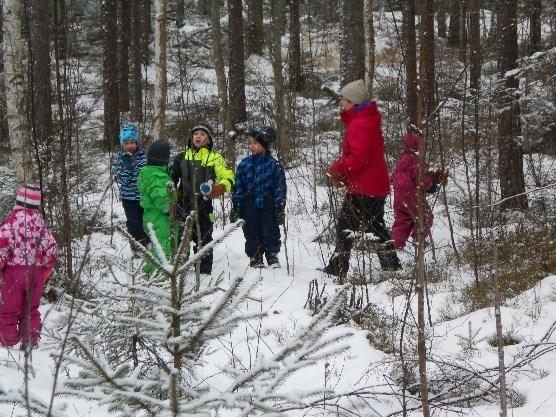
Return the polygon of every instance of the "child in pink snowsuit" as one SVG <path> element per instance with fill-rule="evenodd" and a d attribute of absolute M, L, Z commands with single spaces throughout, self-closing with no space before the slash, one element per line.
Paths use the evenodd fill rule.
<path fill-rule="evenodd" d="M 23 346 L 35 347 L 38 343 L 41 329 L 41 317 L 38 309 L 44 285 L 52 273 L 56 260 L 56 243 L 51 233 L 45 226 L 44 220 L 39 210 L 41 199 L 41 193 L 39 187 L 28 185 L 21 188 L 17 193 L 16 202 L 11 214 L 0 227 L 0 346 L 13 346 L 21 341 Z"/>
<path fill-rule="evenodd" d="M 410 131 L 403 136 L 403 152 L 398 159 L 391 177 L 394 194 L 394 222 L 391 235 L 396 249 L 403 249 L 410 235 L 415 239 L 417 234 L 417 197 L 419 166 L 418 155 L 419 146 L 422 139 L 419 135 Z M 424 227 L 423 234 L 425 238 L 429 236 L 433 220 L 433 215 L 430 207 L 426 200 L 424 202 Z M 434 183 L 432 173 L 428 172 L 428 165 L 425 165 L 424 188 L 428 192 L 432 192 L 436 191 L 438 184 Z"/>

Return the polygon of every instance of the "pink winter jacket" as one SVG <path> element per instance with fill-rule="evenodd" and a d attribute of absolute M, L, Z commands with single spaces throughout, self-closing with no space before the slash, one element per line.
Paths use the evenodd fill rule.
<path fill-rule="evenodd" d="M 403 152 L 398 159 L 391 177 L 394 194 L 394 207 L 403 207 L 410 210 L 414 210 L 416 206 L 419 168 L 418 156 L 416 153 L 419 149 L 419 144 L 422 139 L 414 133 L 410 132 L 405 134 L 403 141 Z M 428 166 L 426 163 L 424 169 L 425 174 L 424 181 L 424 189 L 427 190 L 432 186 L 432 181 L 431 176 L 426 174 L 428 171 Z"/>
<path fill-rule="evenodd" d="M 0 271 L 4 265 L 13 266 L 34 266 L 49 269 L 53 268 L 56 261 L 56 255 L 57 247 L 56 242 L 50 231 L 46 228 L 43 217 L 37 210 L 17 207 L 13 210 L 11 214 L 0 227 Z"/>

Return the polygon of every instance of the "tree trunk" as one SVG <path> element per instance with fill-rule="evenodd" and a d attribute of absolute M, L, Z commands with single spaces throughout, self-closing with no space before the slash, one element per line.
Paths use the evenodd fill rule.
<path fill-rule="evenodd" d="M 167 38 L 166 28 L 167 8 L 166 0 L 155 0 L 155 24 L 154 37 L 155 53 L 154 60 L 155 72 L 153 130 L 153 135 L 155 139 L 161 139 L 166 138 L 166 109 L 167 87 L 167 76 L 166 72 L 167 66 L 166 52 Z"/>
<path fill-rule="evenodd" d="M 220 0 L 211 0 L 211 18 L 213 42 L 213 53 L 217 83 L 219 103 L 219 114 L 223 129 L 223 134 L 226 150 L 226 158 L 232 167 L 235 167 L 235 163 L 236 159 L 234 143 L 229 137 L 228 133 L 231 131 L 231 125 L 228 104 L 227 86 L 225 70 L 224 55 L 222 41 L 222 37 L 220 21 Z"/>
<path fill-rule="evenodd" d="M 420 47 L 420 65 L 419 69 L 420 77 L 420 88 L 422 99 L 417 102 L 422 104 L 422 111 L 418 111 L 418 119 L 419 124 L 423 118 L 429 118 L 435 107 L 435 74 L 434 35 L 434 19 L 433 0 L 421 0 L 421 4 Z"/>
<path fill-rule="evenodd" d="M 152 22 L 151 21 L 151 0 L 137 0 L 142 2 L 143 7 L 142 22 L 142 61 L 143 65 L 148 66 L 150 62 L 150 56 L 149 47 Z"/>
<path fill-rule="evenodd" d="M 285 96 L 282 69 L 282 61 L 280 24 L 283 17 L 283 0 L 272 0 L 271 4 L 272 10 L 272 45 L 271 57 L 273 70 L 275 99 L 274 101 L 278 141 L 277 146 L 277 151 L 280 158 L 286 165 L 289 160 L 291 148 L 288 140 L 289 136 L 287 132 L 285 105 Z"/>
<path fill-rule="evenodd" d="M 438 1 L 437 10 L 437 25 L 438 37 L 441 38 L 445 39 L 446 37 L 447 32 L 446 19 L 446 1 L 444 0 L 440 0 Z"/>
<path fill-rule="evenodd" d="M 132 77 L 131 88 L 131 97 L 130 118 L 132 121 L 141 122 L 143 119 L 142 78 L 141 69 L 141 60 L 142 56 L 141 39 L 142 30 L 141 17 L 141 0 L 132 0 L 131 8 L 132 20 L 131 33 L 131 73 Z"/>
<path fill-rule="evenodd" d="M 418 338 L 417 342 L 418 354 L 419 384 L 423 417 L 430 417 L 430 413 L 428 399 L 427 356 L 425 330 L 425 288 L 426 284 L 425 267 L 425 244 L 424 227 L 425 215 L 424 211 L 425 203 L 424 179 L 425 175 L 424 169 L 425 163 L 425 139 L 419 144 L 419 162 L 417 206 L 417 238 L 418 244 L 416 264 L 416 289 L 418 306 Z M 428 5 L 423 3 L 432 2 L 432 0 L 422 0 L 421 2 L 423 11 L 427 10 Z M 428 133 L 428 127 L 425 127 L 425 132 Z"/>
<path fill-rule="evenodd" d="M 450 13 L 448 34 L 448 38 L 447 45 L 450 47 L 456 48 L 460 46 L 460 37 L 461 31 L 460 24 L 461 14 L 460 12 L 461 0 L 450 0 Z"/>
<path fill-rule="evenodd" d="M 368 58 L 367 77 L 367 82 L 369 97 L 373 97 L 373 89 L 375 69 L 375 44 L 374 21 L 373 11 L 374 9 L 374 0 L 365 0 L 365 17 L 367 54 Z"/>
<path fill-rule="evenodd" d="M 243 35 L 242 0 L 228 0 L 229 41 L 229 72 L 228 76 L 229 80 L 229 101 L 230 117 L 233 125 L 243 122 L 247 120 L 246 108 L 245 85 L 244 39 Z"/>
<path fill-rule="evenodd" d="M 40 145 L 44 152 L 36 156 L 39 172 L 39 179 L 42 178 L 43 162 L 49 167 L 51 158 L 52 129 L 52 113 L 51 109 L 52 103 L 50 49 L 50 17 L 48 0 L 27 1 L 29 13 L 29 28 L 31 59 L 30 101 L 31 105 L 31 115 L 34 149 L 38 150 Z"/>
<path fill-rule="evenodd" d="M 263 53 L 264 41 L 263 14 L 263 0 L 247 0 L 247 19 L 248 19 L 246 31 L 247 41 L 247 54 L 249 55 L 253 54 L 260 55 Z"/>
<path fill-rule="evenodd" d="M 416 49 L 415 9 L 415 0 L 404 0 L 402 35 L 405 54 L 406 92 L 406 96 L 407 118 L 409 123 L 417 126 L 417 72 Z"/>
<path fill-rule="evenodd" d="M 131 41 L 130 37 L 131 33 L 130 11 L 131 7 L 131 0 L 122 0 L 118 1 L 119 7 L 120 24 L 119 29 L 119 57 L 118 61 L 119 75 L 119 92 L 118 96 L 120 112 L 126 112 L 130 110 L 129 77 L 129 53 Z"/>
<path fill-rule="evenodd" d="M 29 132 L 29 125 L 27 117 L 27 103 L 25 91 L 25 85 L 23 59 L 22 18 L 23 2 L 16 0 L 3 0 L 3 52 L 6 95 L 8 128 L 12 153 L 10 160 L 13 164 L 19 183 L 35 181 L 32 159 L 32 144 Z"/>
<path fill-rule="evenodd" d="M 533 54 L 541 49 L 541 35 L 542 31 L 541 26 L 542 0 L 532 0 L 529 2 L 528 9 L 530 14 L 529 19 L 530 24 L 529 45 L 529 54 Z"/>
<path fill-rule="evenodd" d="M 527 209 L 527 198 L 525 194 L 525 186 L 523 168 L 523 159 L 522 150 L 517 140 L 521 133 L 520 116 L 520 107 L 516 96 L 519 83 L 515 76 L 507 76 L 506 73 L 517 66 L 518 51 L 517 30 L 517 0 L 504 0 L 502 12 L 499 54 L 499 60 L 501 68 L 500 75 L 502 86 L 499 93 L 498 138 L 499 164 L 499 175 L 502 203 L 502 209 Z"/>
<path fill-rule="evenodd" d="M 470 83 L 471 93 L 474 95 L 478 94 L 481 71 L 482 52 L 481 51 L 480 26 L 480 12 L 478 2 L 480 0 L 468 0 L 469 18 L 469 33 L 470 55 L 470 62 L 471 66 L 470 73 Z"/>
<path fill-rule="evenodd" d="M 303 89 L 303 83 L 302 64 L 300 34 L 301 29 L 300 20 L 300 0 L 291 0 L 289 5 L 290 11 L 290 24 L 289 26 L 290 30 L 289 55 L 289 90 L 295 92 L 301 92 Z"/>
<path fill-rule="evenodd" d="M 118 106 L 119 102 L 118 97 L 118 86 L 117 43 L 117 9 L 116 0 L 107 0 L 103 2 L 104 14 L 104 23 L 105 27 L 104 34 L 103 84 L 104 100 L 104 142 L 108 148 L 118 145 L 119 119 Z"/>
<path fill-rule="evenodd" d="M 184 21 L 185 13 L 184 15 L 185 5 L 185 1 L 183 0 L 177 0 L 176 3 L 176 8 L 175 12 L 176 20 L 176 25 L 179 29 L 180 28 L 184 25 Z"/>
<path fill-rule="evenodd" d="M 365 78 L 365 43 L 363 34 L 364 32 L 364 4 L 363 0 L 341 0 L 341 25 L 340 48 L 340 71 L 341 85 L 344 85 L 352 81 Z"/>
<path fill-rule="evenodd" d="M 500 291 L 500 286 L 498 278 L 499 269 L 498 266 L 498 243 L 495 239 L 494 244 L 494 262 L 495 270 L 493 276 L 493 281 L 495 300 L 494 299 L 495 307 L 495 314 L 498 356 L 499 378 L 500 411 L 500 417 L 507 417 L 507 398 L 506 389 L 505 366 L 503 332 L 501 313 L 501 303 L 502 303 Z"/>
<path fill-rule="evenodd" d="M 460 5 L 460 31 L 461 29 L 460 38 L 461 40 L 459 48 L 459 60 L 462 62 L 467 62 L 468 33 L 467 32 L 467 0 L 461 0 Z"/>

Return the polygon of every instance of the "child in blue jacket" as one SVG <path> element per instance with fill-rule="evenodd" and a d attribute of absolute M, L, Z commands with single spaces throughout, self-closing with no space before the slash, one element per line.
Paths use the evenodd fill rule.
<path fill-rule="evenodd" d="M 132 123 L 125 123 L 120 130 L 119 139 L 122 150 L 117 157 L 113 165 L 115 179 L 119 187 L 121 200 L 126 216 L 126 226 L 127 230 L 133 238 L 144 246 L 147 244 L 148 240 L 143 229 L 143 209 L 140 204 L 141 196 L 137 186 L 137 182 L 140 169 L 147 163 L 147 157 L 145 151 L 139 148 L 139 132 L 137 126 Z"/>
<path fill-rule="evenodd" d="M 245 252 L 250 258 L 250 266 L 256 268 L 264 267 L 263 254 L 265 255 L 268 266 L 272 268 L 279 268 L 278 254 L 281 246 L 279 225 L 284 223 L 287 188 L 284 170 L 277 160 L 272 156 L 269 147 L 275 141 L 276 133 L 272 127 L 261 127 L 248 130 L 248 145 L 251 155 L 241 161 L 236 172 L 236 180 L 232 200 L 234 204 L 229 219 L 233 222 L 242 217 L 245 221 L 243 230 L 246 241 L 245 246 Z"/>

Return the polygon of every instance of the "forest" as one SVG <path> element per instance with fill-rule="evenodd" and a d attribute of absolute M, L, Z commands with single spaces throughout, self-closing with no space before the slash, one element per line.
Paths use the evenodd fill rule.
<path fill-rule="evenodd" d="M 556 406 L 556 2 L 552 0 L 78 0 L 3 0 L 1 9 L 0 160 L 0 225 L 16 211 L 22 186 L 35 184 L 42 194 L 39 211 L 57 244 L 57 259 L 43 290 L 39 309 L 42 320 L 39 344 L 3 346 L 0 323 L 0 416 L 98 416 L 375 416 L 552 416 Z M 123 128 L 130 123 L 137 129 L 136 144 L 149 155 L 151 144 L 169 142 L 172 160 L 192 147 L 192 138 L 201 125 L 232 173 L 250 156 L 252 133 L 271 128 L 270 152 L 284 170 L 287 192 L 279 228 L 278 268 L 250 265 L 244 235 L 245 219 L 234 218 L 233 184 L 211 200 L 212 242 L 189 244 L 203 227 L 199 207 L 179 218 L 175 184 L 168 182 L 168 220 L 180 235 L 166 257 L 151 224 L 144 229 L 153 244 L 147 247 L 127 229 L 121 185 L 113 174 L 124 150 Z M 344 86 L 364 79 L 366 92 L 378 110 L 386 164 L 391 175 L 405 149 L 401 140 L 409 131 L 419 135 L 415 232 L 398 254 L 400 270 L 381 269 L 384 248 L 371 233 L 355 230 L 345 280 L 322 271 L 334 253 L 343 204 L 350 192 L 330 178 L 331 168 L 345 150 L 346 129 L 340 116 Z M 396 217 L 392 190 L 383 205 L 386 228 L 391 229 Z M 434 170 L 446 176 L 430 194 L 424 178 Z M 0 289 L 7 279 L 0 230 Z M 11 294 L 0 292 L 0 320 Z M 425 225 L 429 205 L 434 216 L 430 236 Z M 210 252 L 212 271 L 204 274 L 201 265 Z"/>

